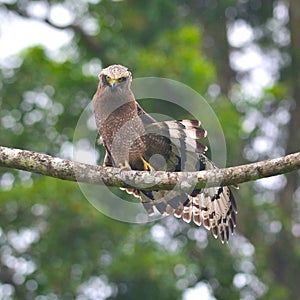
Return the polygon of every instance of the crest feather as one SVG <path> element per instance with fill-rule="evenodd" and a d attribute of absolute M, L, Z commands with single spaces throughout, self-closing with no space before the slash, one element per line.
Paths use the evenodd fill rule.
<path fill-rule="evenodd" d="M 124 66 L 115 64 L 116 65 L 110 65 L 109 67 L 102 69 L 102 70 L 99 75 L 99 77 L 102 75 L 108 76 L 112 79 L 118 79 L 122 77 L 127 77 L 125 78 L 131 77 L 131 73 L 132 72 L 128 71 L 128 68 Z"/>

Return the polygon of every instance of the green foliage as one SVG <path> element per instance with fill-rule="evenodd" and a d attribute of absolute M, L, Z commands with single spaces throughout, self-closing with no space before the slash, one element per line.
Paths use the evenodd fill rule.
<path fill-rule="evenodd" d="M 184 26 L 177 31 L 169 30 L 159 34 L 157 38 L 150 47 L 145 48 L 136 53 L 136 58 L 133 59 L 133 63 L 138 75 L 147 74 L 151 74 L 151 76 L 167 76 L 175 80 L 177 79 L 202 93 L 206 91 L 208 85 L 211 83 L 215 76 L 215 71 L 212 63 L 207 60 L 201 52 L 201 36 L 198 28 L 194 26 Z"/>
<path fill-rule="evenodd" d="M 2 102 L 0 114 L 3 124 L 0 129 L 1 141 L 2 145 L 7 145 L 44 152 L 57 153 L 60 149 L 62 143 L 72 139 L 74 127 L 75 127 L 80 113 L 90 100 L 96 84 L 96 80 L 82 75 L 82 66 L 85 62 L 78 63 L 69 61 L 61 62 L 55 62 L 46 55 L 45 50 L 39 47 L 28 49 L 22 53 L 21 58 L 22 63 L 18 69 L 10 69 L 13 75 L 7 78 L 2 70 L 0 77 L 3 83 L 3 87 L 1 91 Z"/>
<path fill-rule="evenodd" d="M 299 223 L 298 205 L 292 201 L 299 198 L 295 185 L 298 180 L 291 176 L 293 184 L 284 189 L 281 181 L 276 181 L 272 187 L 259 183 L 242 185 L 236 195 L 239 208 L 238 221 L 238 232 L 227 245 L 222 245 L 205 230 L 170 217 L 144 225 L 122 223 L 104 216 L 88 203 L 76 184 L 32 175 L 6 169 L 0 171 L 0 290 L 4 283 L 14 288 L 12 299 L 139 299 L 181 299 L 187 290 L 202 282 L 216 299 L 295 299 L 299 294 L 298 282 L 300 254 L 299 240 L 295 237 Z M 101 67 L 113 63 L 120 63 L 129 67 L 135 78 L 151 76 L 164 77 L 182 82 L 204 95 L 215 112 L 224 130 L 228 151 L 228 165 L 238 164 L 245 160 L 256 160 L 289 151 L 287 137 L 293 128 L 287 125 L 289 118 L 293 118 L 293 108 L 298 106 L 288 100 L 297 90 L 293 86 L 296 64 L 280 63 L 274 85 L 263 90 L 260 97 L 245 95 L 242 86 L 235 81 L 244 75 L 230 68 L 230 52 L 225 27 L 240 18 L 253 27 L 255 35 L 254 42 L 263 49 L 275 49 L 287 62 L 293 53 L 288 45 L 282 47 L 274 38 L 274 28 L 270 26 L 274 5 L 285 2 L 256 0 L 242 1 L 229 0 L 223 1 L 141 1 L 137 0 L 119 1 L 102 0 L 98 1 L 49 1 L 49 7 L 59 3 L 74 14 L 74 38 L 55 55 L 39 46 L 26 49 L 0 66 L 0 137 L 1 145 L 49 153 L 59 156 L 70 155 L 74 131 L 79 117 L 91 99 L 97 87 L 97 75 Z M 180 118 L 191 117 L 175 105 L 170 106 L 163 102 L 146 99 L 140 102 L 145 109 Z M 3 7 L 15 12 L 29 8 L 34 1 L 16 1 L 12 4 L 2 3 Z M 267 152 L 256 146 L 263 137 L 273 142 Z M 294 119 L 294 140 L 299 127 L 298 117 Z M 88 289 L 99 294 L 86 296 Z M 83 31 L 75 30 L 82 25 Z"/>
<path fill-rule="evenodd" d="M 25 187 L 17 184 L 12 191 L 2 192 L 1 203 L 0 228 L 3 228 L 1 243 L 14 258 L 26 260 L 34 265 L 34 269 L 23 277 L 24 286 L 29 286 L 26 282 L 36 282 L 36 289 L 32 290 L 28 288 L 22 291 L 24 297 L 33 297 L 37 295 L 54 293 L 61 299 L 71 299 L 75 297 L 78 286 L 93 276 L 100 276 L 107 279 L 110 286 L 118 291 L 118 298 L 127 299 L 132 299 L 141 294 L 146 300 L 155 297 L 166 299 L 178 299 L 181 291 L 180 284 L 175 284 L 181 280 L 182 284 L 187 285 L 196 281 L 198 276 L 210 281 L 217 275 L 221 283 L 228 286 L 234 274 L 230 261 L 230 257 L 227 253 L 226 272 L 217 267 L 218 263 L 211 256 L 207 256 L 210 250 L 216 256 L 220 251 L 229 252 L 219 244 L 214 243 L 211 236 L 211 245 L 207 248 L 205 253 L 197 252 L 195 242 L 187 243 L 186 236 L 188 232 L 195 234 L 198 229 L 178 224 L 176 236 L 172 237 L 172 228 L 167 227 L 174 222 L 170 216 L 168 222 L 160 224 L 132 225 L 109 219 L 93 208 L 83 196 L 75 184 L 48 178 L 42 178 L 35 180 L 33 187 Z M 24 248 L 19 245 L 15 236 L 24 234 L 25 230 L 32 231 L 36 238 Z M 155 239 L 154 228 L 166 231 L 166 241 Z M 223 294 L 223 289 L 219 287 L 216 291 Z M 205 259 L 210 261 L 208 269 Z M 200 260 L 195 264 L 193 257 Z M 167 243 L 173 243 L 171 249 Z M 4 265 L 9 263 L 4 259 Z"/>

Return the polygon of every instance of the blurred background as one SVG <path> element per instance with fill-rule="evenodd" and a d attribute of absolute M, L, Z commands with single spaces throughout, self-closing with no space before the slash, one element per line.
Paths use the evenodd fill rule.
<path fill-rule="evenodd" d="M 227 165 L 231 166 L 276 157 L 299 150 L 300 134 L 300 3 L 296 0 L 202 0 L 170 1 L 50 0 L 35 1 L 25 0 L 3 0 L 0 4 L 0 145 L 35 151 L 72 159 L 73 135 L 79 116 L 91 100 L 98 83 L 97 76 L 101 68 L 113 63 L 120 63 L 129 67 L 135 77 L 158 76 L 170 78 L 187 84 L 205 97 L 217 115 L 224 131 L 227 144 Z M 300 292 L 300 201 L 299 172 L 274 177 L 240 185 L 240 190 L 235 193 L 239 208 L 237 233 L 232 237 L 228 245 L 223 245 L 205 230 L 170 217 L 144 225 L 134 225 L 113 220 L 100 213 L 87 202 L 76 183 L 65 182 L 24 172 L 2 169 L 0 175 L 0 299 L 50 300 L 63 299 L 185 299 L 298 299 Z M 147 111 L 164 112 L 165 107 L 157 102 L 145 101 L 143 106 Z M 168 113 L 180 118 L 187 117 L 174 106 Z"/>

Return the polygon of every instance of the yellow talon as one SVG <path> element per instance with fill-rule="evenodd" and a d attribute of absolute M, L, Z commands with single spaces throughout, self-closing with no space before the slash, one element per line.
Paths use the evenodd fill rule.
<path fill-rule="evenodd" d="M 144 170 L 147 171 L 152 171 L 150 172 L 155 171 L 155 170 L 141 155 L 141 159 L 142 161 L 144 166 Z"/>
<path fill-rule="evenodd" d="M 131 168 L 128 161 L 124 161 L 126 162 L 124 164 L 120 163 L 119 166 L 120 169 L 125 170 L 131 170 Z"/>

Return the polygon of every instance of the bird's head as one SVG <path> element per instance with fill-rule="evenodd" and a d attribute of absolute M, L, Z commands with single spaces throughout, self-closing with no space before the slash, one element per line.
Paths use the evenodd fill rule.
<path fill-rule="evenodd" d="M 112 65 L 100 71 L 99 78 L 103 87 L 109 87 L 113 89 L 113 91 L 116 87 L 125 85 L 129 86 L 132 79 L 131 72 L 125 67 L 121 65 Z"/>

